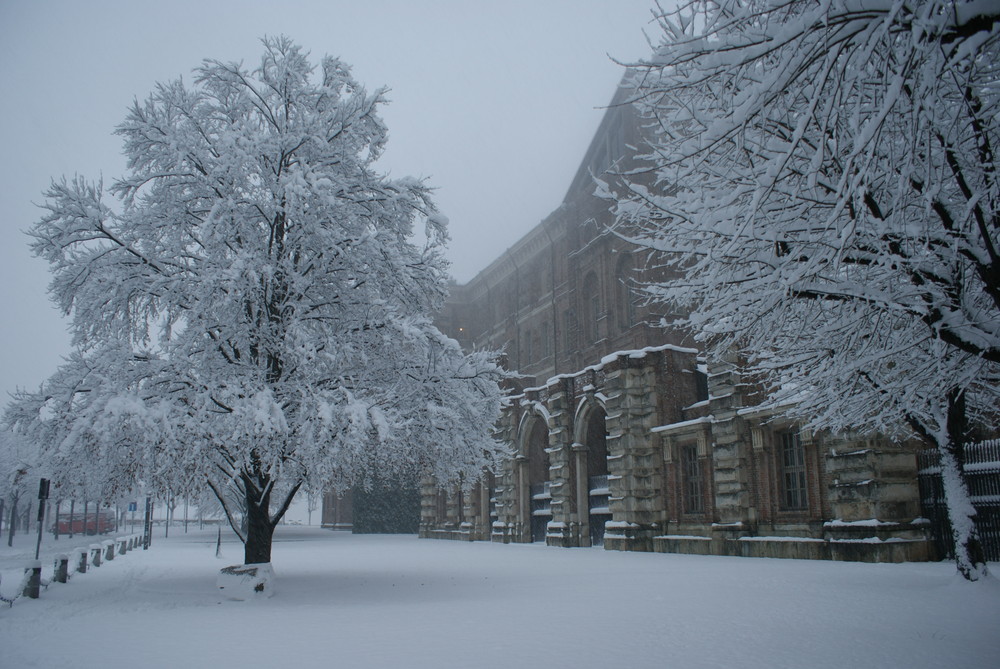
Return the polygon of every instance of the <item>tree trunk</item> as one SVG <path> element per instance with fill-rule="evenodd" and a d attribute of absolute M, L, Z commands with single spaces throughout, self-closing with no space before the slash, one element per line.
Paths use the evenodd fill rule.
<path fill-rule="evenodd" d="M 17 496 L 12 501 L 9 518 L 8 533 L 8 547 L 12 546 L 14 533 L 17 520 Z"/>
<path fill-rule="evenodd" d="M 949 394 L 948 403 L 947 430 L 945 435 L 939 432 L 938 445 L 941 465 L 943 489 L 955 544 L 954 552 L 957 569 L 967 580 L 976 581 L 987 574 L 985 555 L 975 522 L 976 511 L 970 499 L 968 484 L 964 469 L 965 461 L 965 444 L 968 437 L 968 426 L 964 393 L 957 390 Z"/>
<path fill-rule="evenodd" d="M 266 490 L 264 494 L 244 476 L 244 486 L 246 502 L 246 513 L 247 525 L 245 546 L 245 564 L 269 563 L 271 559 L 271 550 L 274 528 L 270 516 L 270 491 L 266 484 L 262 487 Z"/>

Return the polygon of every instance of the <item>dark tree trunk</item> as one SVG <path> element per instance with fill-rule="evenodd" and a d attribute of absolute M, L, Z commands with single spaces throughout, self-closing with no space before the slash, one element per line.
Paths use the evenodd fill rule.
<path fill-rule="evenodd" d="M 246 513 L 247 525 L 245 547 L 245 564 L 269 563 L 271 559 L 271 550 L 274 527 L 270 517 L 270 492 L 265 480 L 263 488 L 268 492 L 261 494 L 260 489 L 252 483 L 248 476 L 244 475 L 244 487 L 246 495 Z"/>
<path fill-rule="evenodd" d="M 976 511 L 969 496 L 968 478 L 965 471 L 965 446 L 969 434 L 965 395 L 961 390 L 954 390 L 948 396 L 947 442 L 939 445 L 941 452 L 942 479 L 949 516 L 955 541 L 955 559 L 957 568 L 964 578 L 974 581 L 987 574 L 985 554 L 975 522 Z"/>
<path fill-rule="evenodd" d="M 12 546 L 13 542 L 13 538 L 17 521 L 17 503 L 18 499 L 15 497 L 12 501 L 9 518 L 8 533 L 8 547 Z"/>

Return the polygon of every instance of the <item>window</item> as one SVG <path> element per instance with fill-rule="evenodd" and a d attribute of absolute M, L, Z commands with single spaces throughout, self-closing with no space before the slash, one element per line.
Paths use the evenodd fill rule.
<path fill-rule="evenodd" d="M 548 357 L 551 353 L 550 348 L 550 344 L 549 321 L 544 321 L 541 326 L 540 345 L 540 354 L 543 359 Z"/>
<path fill-rule="evenodd" d="M 684 513 L 702 513 L 704 509 L 702 468 L 698 459 L 697 446 L 693 444 L 681 447 L 681 462 L 683 485 Z"/>
<path fill-rule="evenodd" d="M 583 328 L 587 338 L 586 345 L 594 345 L 599 339 L 598 320 L 601 314 L 601 309 L 598 280 L 596 272 L 589 272 L 585 278 L 583 285 L 583 294 L 582 305 L 584 312 L 584 319 Z"/>
<path fill-rule="evenodd" d="M 798 432 L 793 432 L 779 432 L 780 443 L 782 498 L 784 509 L 804 509 L 808 507 L 806 472 L 804 450 Z"/>
<path fill-rule="evenodd" d="M 624 254 L 618 261 L 616 276 L 617 285 L 616 290 L 616 310 L 619 329 L 624 332 L 630 329 L 635 322 L 634 305 L 634 296 L 632 290 L 632 283 L 634 279 L 633 272 L 632 257 Z"/>
<path fill-rule="evenodd" d="M 569 354 L 574 348 L 574 335 L 576 328 L 575 316 L 572 310 L 566 310 L 563 314 L 563 343 L 564 355 Z"/>

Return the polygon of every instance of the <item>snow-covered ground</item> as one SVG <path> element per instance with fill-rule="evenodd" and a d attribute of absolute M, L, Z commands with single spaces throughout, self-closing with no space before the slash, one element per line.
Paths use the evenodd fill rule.
<path fill-rule="evenodd" d="M 231 537 L 224 543 L 222 560 L 215 557 L 215 530 L 184 534 L 175 527 L 165 541 L 160 527 L 151 550 L 134 552 L 62 584 L 51 584 L 39 600 L 18 600 L 12 608 L 0 607 L 0 667 L 104 667 L 125 666 L 158 667 L 523 667 L 718 667 L 983 668 L 1000 666 L 1000 580 L 971 585 L 960 580 L 951 563 L 886 565 L 611 552 L 600 550 L 422 540 L 407 536 L 355 536 L 305 527 L 280 527 L 272 557 L 277 577 L 275 597 L 254 603 L 222 600 L 214 586 L 218 568 L 242 561 L 242 547 Z M 9 596 L 16 564 L 35 549 L 28 537 L 19 536 L 13 550 L 0 545 L 0 591 Z M 82 541 L 63 538 L 42 552 L 65 551 Z"/>

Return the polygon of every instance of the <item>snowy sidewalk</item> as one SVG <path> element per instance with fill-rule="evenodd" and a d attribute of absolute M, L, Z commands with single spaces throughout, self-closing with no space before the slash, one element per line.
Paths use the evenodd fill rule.
<path fill-rule="evenodd" d="M 40 599 L 0 608 L 0 667 L 118 667 L 126 657 L 143 667 L 514 667 L 801 667 L 954 667 L 987 667 L 1000 665 L 1000 583 L 968 584 L 958 579 L 951 564 L 881 565 L 609 552 L 598 549 L 563 549 L 422 540 L 406 536 L 355 536 L 310 528 L 280 527 L 273 550 L 277 595 L 259 603 L 223 601 L 214 587 L 217 569 L 241 561 L 242 547 L 231 539 L 223 547 L 224 559 L 215 559 L 215 536 L 211 531 L 155 536 L 152 548 L 114 561 L 64 584 L 52 584 Z"/>

